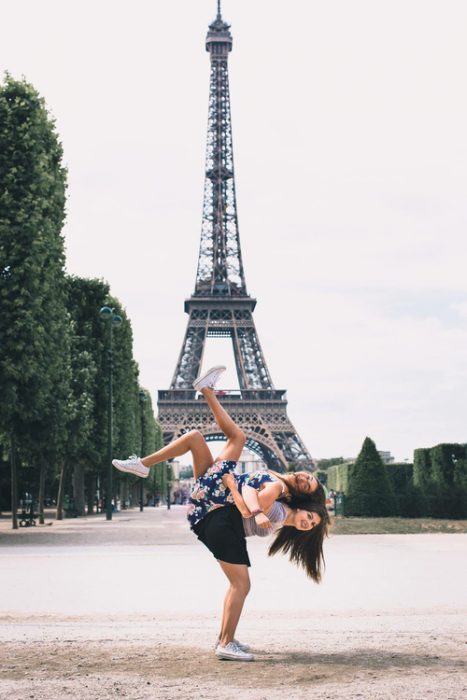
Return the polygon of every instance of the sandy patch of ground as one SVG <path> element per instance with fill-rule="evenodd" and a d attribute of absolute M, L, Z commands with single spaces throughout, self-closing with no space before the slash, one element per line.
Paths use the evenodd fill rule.
<path fill-rule="evenodd" d="M 459 700 L 467 698 L 466 635 L 462 632 L 462 620 L 456 615 L 427 620 L 417 615 L 398 618 L 389 615 L 383 618 L 342 616 L 333 623 L 325 616 L 318 618 L 308 615 L 301 619 L 279 615 L 277 620 L 248 615 L 242 632 L 253 645 L 256 658 L 254 663 L 239 663 L 217 660 L 213 653 L 214 621 L 208 618 L 203 631 L 203 618 L 191 619 L 186 629 L 182 618 L 170 627 L 169 617 L 152 621 L 120 618 L 99 623 L 86 618 L 64 619 L 44 617 L 29 621 L 1 620 L 0 697 L 52 700 L 73 695 L 83 699 L 124 697 L 133 700 L 141 698 L 186 698 L 273 700 L 315 698 L 386 700 L 424 700 L 441 696 L 445 700 Z"/>
<path fill-rule="evenodd" d="M 464 661 L 451 639 L 433 647 L 422 640 L 411 636 L 404 644 L 395 644 L 395 639 L 385 639 L 384 647 L 390 642 L 392 649 L 381 648 L 381 640 L 371 639 L 365 648 L 356 650 L 341 644 L 326 653 L 307 652 L 293 647 L 284 652 L 283 644 L 273 643 L 267 651 L 258 648 L 256 662 L 249 664 L 217 661 L 211 651 L 185 646 L 168 646 L 163 643 L 130 645 L 107 641 L 84 643 L 68 641 L 53 644 L 33 643 L 4 645 L 1 652 L 2 666 L 0 688 L 4 698 L 28 697 L 43 700 L 78 694 L 83 698 L 175 698 L 231 698 L 235 697 L 266 698 L 292 697 L 297 698 L 407 698 L 416 699 L 442 694 L 443 698 L 459 699 L 467 696 L 467 679 Z"/>

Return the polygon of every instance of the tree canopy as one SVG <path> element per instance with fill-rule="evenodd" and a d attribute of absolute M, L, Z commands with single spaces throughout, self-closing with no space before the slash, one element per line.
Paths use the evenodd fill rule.
<path fill-rule="evenodd" d="M 60 473 L 61 490 L 72 488 L 79 504 L 78 511 L 84 513 L 84 493 L 86 483 L 91 506 L 97 487 L 97 479 L 107 465 L 107 434 L 109 326 L 99 315 L 99 309 L 106 305 L 113 307 L 124 321 L 114 334 L 113 353 L 114 400 L 114 452 L 125 456 L 142 448 L 153 451 L 160 440 L 148 392 L 139 388 L 137 364 L 133 356 L 131 323 L 122 305 L 110 292 L 109 285 L 105 281 L 66 276 L 64 244 L 62 229 L 65 219 L 67 173 L 62 161 L 63 153 L 54 122 L 37 90 L 25 80 L 16 80 L 7 75 L 0 87 L 0 389 L 0 456 L 11 459 L 12 509 L 16 514 L 16 466 L 27 467 L 30 474 L 40 471 L 39 505 L 43 503 L 47 468 L 50 486 Z M 140 405 L 140 390 L 148 397 L 144 407 Z M 25 482 L 37 489 L 38 480 L 29 478 Z"/>

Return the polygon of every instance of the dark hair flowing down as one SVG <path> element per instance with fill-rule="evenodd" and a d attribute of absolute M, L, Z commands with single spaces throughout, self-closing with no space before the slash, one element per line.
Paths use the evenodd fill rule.
<path fill-rule="evenodd" d="M 271 556 L 279 552 L 289 555 L 290 561 L 304 568 L 308 576 L 318 584 L 321 580 L 321 576 L 325 566 L 323 550 L 323 540 L 328 534 L 330 519 L 326 506 L 320 503 L 306 502 L 300 501 L 287 502 L 290 507 L 317 513 L 321 518 L 320 524 L 308 531 L 301 531 L 291 526 L 282 526 L 278 531 L 268 553 Z"/>

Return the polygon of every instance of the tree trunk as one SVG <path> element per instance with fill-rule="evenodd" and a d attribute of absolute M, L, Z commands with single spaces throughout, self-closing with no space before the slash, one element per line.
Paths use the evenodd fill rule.
<path fill-rule="evenodd" d="M 120 493 L 121 503 L 121 510 L 126 509 L 128 501 L 128 484 L 127 479 L 123 479 L 121 483 L 121 489 Z"/>
<path fill-rule="evenodd" d="M 40 470 L 39 493 L 39 523 L 44 525 L 44 507 L 45 491 L 46 465 L 45 461 L 41 461 Z"/>
<path fill-rule="evenodd" d="M 85 515 L 85 501 L 84 478 L 84 468 L 83 463 L 75 462 L 73 469 L 73 481 L 74 503 L 76 513 L 79 517 Z"/>
<path fill-rule="evenodd" d="M 62 464 L 62 467 L 60 475 L 59 487 L 57 497 L 57 505 L 56 520 L 63 520 L 63 505 L 65 489 L 65 485 L 68 469 L 68 465 L 65 459 Z"/>
<path fill-rule="evenodd" d="M 10 451 L 11 473 L 11 498 L 12 520 L 12 529 L 18 529 L 17 508 L 17 503 L 18 499 L 17 494 L 17 472 L 16 449 L 15 440 L 13 434 L 10 435 Z"/>
<path fill-rule="evenodd" d="M 94 510 L 96 494 L 96 477 L 94 473 L 91 472 L 86 475 L 86 485 L 87 507 L 87 515 L 93 514 Z"/>

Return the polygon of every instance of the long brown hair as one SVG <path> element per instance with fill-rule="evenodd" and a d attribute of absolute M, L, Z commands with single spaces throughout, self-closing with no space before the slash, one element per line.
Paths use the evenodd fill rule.
<path fill-rule="evenodd" d="M 326 501 L 326 494 L 323 486 L 316 476 L 314 475 L 318 484 L 317 489 L 311 493 L 304 493 L 300 491 L 290 482 L 284 477 L 287 476 L 269 469 L 268 471 L 286 485 L 290 495 L 282 496 L 292 508 L 291 501 L 295 503 L 294 508 L 300 507 L 304 503 L 316 503 L 325 505 Z"/>
<path fill-rule="evenodd" d="M 323 539 L 327 537 L 330 520 L 328 512 L 325 506 L 319 503 L 311 503 L 295 502 L 295 508 L 317 513 L 320 517 L 320 524 L 308 531 L 301 531 L 291 526 L 284 525 L 278 531 L 275 538 L 268 551 L 269 557 L 279 552 L 289 555 L 290 561 L 304 568 L 308 576 L 318 584 L 321 580 L 321 574 L 325 567 L 325 563 L 323 551 Z"/>

